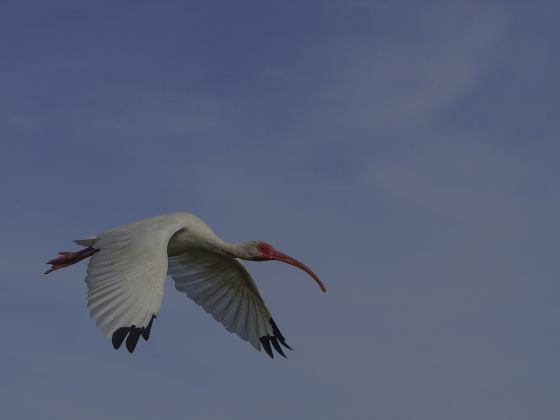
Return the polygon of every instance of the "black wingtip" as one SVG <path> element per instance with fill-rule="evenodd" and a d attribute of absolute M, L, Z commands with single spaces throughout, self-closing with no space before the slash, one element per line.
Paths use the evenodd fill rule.
<path fill-rule="evenodd" d="M 126 344 L 127 350 L 131 353 L 133 353 L 140 337 L 142 333 L 142 329 L 140 328 L 136 328 L 134 325 L 130 327 L 130 331 L 128 336 L 126 340 Z"/>
<path fill-rule="evenodd" d="M 112 336 L 112 344 L 115 350 L 119 349 L 127 335 L 128 335 L 129 329 L 128 327 L 121 327 L 114 332 Z"/>
<path fill-rule="evenodd" d="M 279 354 L 285 358 L 287 357 L 282 349 L 281 345 L 291 350 L 294 350 L 285 342 L 285 338 L 278 328 L 276 324 L 272 318 L 270 318 L 269 321 L 273 331 L 272 335 L 268 334 L 259 338 L 261 344 L 264 349 L 268 355 L 272 358 L 274 358 L 274 354 L 273 349 Z"/>
<path fill-rule="evenodd" d="M 142 336 L 146 342 L 149 339 L 153 322 L 153 321 L 156 317 L 156 315 L 153 315 L 149 323 L 146 327 L 142 328 L 141 332 Z"/>
<path fill-rule="evenodd" d="M 269 321 L 273 330 L 274 337 L 275 336 L 278 340 L 280 344 L 281 344 L 288 349 L 293 351 L 293 348 L 289 346 L 286 342 L 285 338 L 278 328 L 273 318 L 270 318 Z"/>
<path fill-rule="evenodd" d="M 270 341 L 277 352 L 285 358 L 287 358 L 278 342 L 278 341 L 277 337 L 273 336 L 271 338 L 270 336 Z"/>
<path fill-rule="evenodd" d="M 271 347 L 270 340 L 268 336 L 262 336 L 261 338 L 260 336 L 260 341 L 267 354 L 273 359 L 274 359 L 274 355 Z"/>
<path fill-rule="evenodd" d="M 283 340 L 279 340 L 280 344 L 286 348 L 292 351 L 294 351 L 294 349 Z"/>
<path fill-rule="evenodd" d="M 125 340 L 126 338 L 126 347 L 129 352 L 133 353 L 141 335 L 146 341 L 149 339 L 153 321 L 156 317 L 156 315 L 153 315 L 149 323 L 146 327 L 138 328 L 134 325 L 130 327 L 121 327 L 116 330 L 112 335 L 112 344 L 115 349 L 119 349 Z"/>

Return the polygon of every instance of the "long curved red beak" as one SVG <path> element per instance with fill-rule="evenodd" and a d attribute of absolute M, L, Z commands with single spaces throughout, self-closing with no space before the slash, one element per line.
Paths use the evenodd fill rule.
<path fill-rule="evenodd" d="M 276 250 L 275 249 L 269 259 L 277 260 L 289 264 L 298 268 L 304 271 L 310 275 L 316 282 L 319 286 L 323 292 L 326 292 L 326 287 L 315 273 L 309 268 L 304 264 L 296 259 Z"/>

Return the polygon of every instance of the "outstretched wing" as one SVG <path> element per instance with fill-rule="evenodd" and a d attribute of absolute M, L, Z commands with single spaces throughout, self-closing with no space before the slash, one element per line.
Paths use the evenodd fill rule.
<path fill-rule="evenodd" d="M 99 251 L 92 256 L 87 269 L 88 305 L 91 315 L 106 336 L 112 336 L 113 346 L 118 349 L 126 338 L 126 348 L 132 353 L 140 337 L 148 340 L 153 320 L 159 312 L 162 302 L 164 282 L 166 278 L 168 265 L 167 246 L 171 236 L 184 226 L 181 221 L 170 217 L 157 217 L 127 225 L 102 233 L 94 239 L 90 246 Z"/>
<path fill-rule="evenodd" d="M 168 272 L 174 280 L 176 289 L 184 293 L 213 316 L 215 320 L 223 324 L 228 331 L 236 333 L 242 339 L 248 341 L 259 351 L 263 347 L 269 356 L 273 357 L 272 347 L 285 358 L 285 355 L 280 345 L 290 348 L 274 322 L 266 305 L 259 292 L 255 283 L 245 268 L 238 260 L 203 249 L 194 249 L 170 258 Z"/>

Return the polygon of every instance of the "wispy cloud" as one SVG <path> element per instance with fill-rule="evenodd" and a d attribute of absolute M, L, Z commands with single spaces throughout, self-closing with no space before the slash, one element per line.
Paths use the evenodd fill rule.
<path fill-rule="evenodd" d="M 510 117 L 537 114 L 534 108 L 544 94 L 552 104 L 554 96 L 535 68 L 554 68 L 556 20 L 546 34 L 535 27 L 525 42 L 537 42 L 542 55 L 511 47 L 525 26 L 520 5 L 432 1 L 426 3 L 310 2 L 297 5 L 193 3 L 106 10 L 98 5 L 83 13 L 52 15 L 38 5 L 32 11 L 55 20 L 33 19 L 14 43 L 8 53 L 1 106 L 0 137 L 11 140 L 0 158 L 4 221 L 1 259 L 4 280 L 0 285 L 3 375 L 0 384 L 3 413 L 11 418 L 56 417 L 98 418 L 110 413 L 120 418 L 178 417 L 243 419 L 266 413 L 267 418 L 319 418 L 520 419 L 556 406 L 558 340 L 554 334 L 557 311 L 558 186 L 558 144 L 511 134 L 538 131 L 553 139 L 559 129 L 555 120 Z M 41 276 L 45 261 L 76 238 L 163 211 L 191 210 L 204 218 L 227 241 L 264 239 L 303 260 L 321 275 L 330 292 L 322 295 L 306 277 L 277 263 L 248 265 L 289 342 L 297 349 L 288 360 L 270 361 L 230 334 L 168 283 L 163 308 L 149 340 L 134 356 L 113 351 L 86 313 L 83 265 L 60 271 L 55 278 Z M 523 67 L 535 95 L 531 103 L 504 100 L 521 85 L 513 71 L 528 58 L 533 65 Z M 537 7 L 527 6 L 539 17 L 546 13 Z"/>

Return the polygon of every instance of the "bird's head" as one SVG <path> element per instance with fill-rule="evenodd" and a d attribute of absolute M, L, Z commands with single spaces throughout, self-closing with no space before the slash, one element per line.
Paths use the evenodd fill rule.
<path fill-rule="evenodd" d="M 248 260 L 255 261 L 264 261 L 277 260 L 294 266 L 308 273 L 317 283 L 323 292 L 326 292 L 326 288 L 317 275 L 309 268 L 306 265 L 294 258 L 277 250 L 271 245 L 265 242 L 259 241 L 253 241 L 248 243 L 247 249 L 249 256 Z"/>

